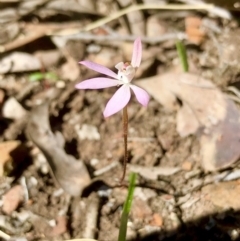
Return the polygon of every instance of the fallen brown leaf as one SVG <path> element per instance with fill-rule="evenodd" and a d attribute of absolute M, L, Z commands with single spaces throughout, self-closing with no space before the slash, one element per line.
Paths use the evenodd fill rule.
<path fill-rule="evenodd" d="M 49 121 L 48 102 L 34 108 L 30 116 L 29 121 L 26 128 L 27 135 L 36 146 L 42 151 L 46 158 L 51 168 L 53 175 L 64 191 L 68 193 L 73 196 L 80 196 L 84 188 L 89 185 L 91 180 L 88 172 L 86 167 L 82 161 L 76 159 L 72 156 L 67 154 L 64 149 L 64 141 L 63 136 L 59 132 L 57 136 L 52 132 L 50 126 Z"/>
<path fill-rule="evenodd" d="M 171 110 L 178 110 L 177 119 L 177 130 L 180 136 L 184 137 L 190 134 L 199 133 L 202 156 L 202 165 L 206 171 L 212 171 L 227 167 L 233 163 L 239 158 L 240 154 L 239 142 L 240 138 L 240 114 L 234 102 L 226 97 L 213 83 L 197 75 L 186 73 L 167 73 L 162 75 L 140 80 L 137 84 L 145 89 L 158 101 L 167 108 Z M 179 105 L 177 98 L 182 100 L 182 106 Z"/>
<path fill-rule="evenodd" d="M 6 141 L 8 142 L 4 142 L 0 143 L 0 177 L 2 177 L 6 171 L 6 173 L 8 173 L 13 170 L 15 163 L 15 162 L 19 162 L 23 160 L 26 156 L 26 150 L 20 141 Z"/>

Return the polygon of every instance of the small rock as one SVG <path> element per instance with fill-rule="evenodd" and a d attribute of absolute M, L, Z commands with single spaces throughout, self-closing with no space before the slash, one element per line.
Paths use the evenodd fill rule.
<path fill-rule="evenodd" d="M 8 192 L 4 194 L 3 198 L 3 202 L 2 211 L 7 214 L 9 215 L 10 214 L 17 209 L 19 205 L 23 202 L 24 198 L 24 190 L 22 186 L 21 185 L 17 185 L 13 187 L 12 187 Z"/>
<path fill-rule="evenodd" d="M 0 60 L 0 73 L 2 74 L 11 72 L 10 73 L 29 71 L 32 71 L 41 69 L 41 63 L 38 58 L 30 54 L 21 52 L 14 52 L 4 57 Z"/>
<path fill-rule="evenodd" d="M 41 62 L 46 69 L 50 67 L 55 66 L 59 63 L 62 57 L 62 55 L 60 51 L 58 50 L 49 50 L 47 51 L 37 51 L 35 54 L 35 55 Z"/>
<path fill-rule="evenodd" d="M 182 168 L 182 170 L 188 171 L 192 170 L 192 163 L 190 161 L 186 161 L 184 162 L 183 162 L 181 166 Z"/>
<path fill-rule="evenodd" d="M 202 19 L 196 16 L 188 16 L 187 18 L 186 16 L 185 22 L 186 32 L 188 39 L 189 42 L 199 45 L 204 39 L 205 36 L 205 32 L 203 31 L 202 24 Z"/>
<path fill-rule="evenodd" d="M 2 110 L 2 114 L 4 118 L 7 118 L 15 120 L 23 118 L 27 113 L 27 112 L 22 106 L 14 97 L 10 97 L 4 104 Z"/>
<path fill-rule="evenodd" d="M 44 153 L 40 152 L 35 156 L 34 160 L 35 158 L 35 163 L 34 161 L 35 166 L 39 169 L 41 173 L 45 175 L 49 173 L 49 166 L 47 162 L 46 157 L 42 154 Z"/>
<path fill-rule="evenodd" d="M 75 127 L 75 129 L 79 138 L 81 139 L 79 140 L 86 140 L 84 139 L 93 140 L 100 140 L 100 135 L 96 126 L 89 125 L 85 124 L 83 124 L 81 129 L 77 124 Z"/>
<path fill-rule="evenodd" d="M 16 212 L 14 213 L 14 217 L 16 217 L 22 224 L 28 220 L 30 218 L 31 214 L 30 212 L 26 210 L 22 210 L 21 212 Z"/>
<path fill-rule="evenodd" d="M 31 176 L 28 180 L 28 188 L 35 187 L 38 185 L 38 181 L 35 177 Z"/>
<path fill-rule="evenodd" d="M 99 53 L 101 50 L 101 46 L 96 44 L 91 44 L 87 46 L 87 52 L 91 54 Z"/>
<path fill-rule="evenodd" d="M 131 227 L 131 224 L 130 226 L 128 221 L 127 232 L 126 240 L 136 240 L 137 238 L 137 233 L 135 229 Z"/>
<path fill-rule="evenodd" d="M 161 215 L 157 213 L 155 213 L 154 212 L 153 217 L 150 223 L 151 226 L 155 226 L 162 227 L 163 225 L 163 219 Z"/>
<path fill-rule="evenodd" d="M 68 53 L 66 54 L 72 57 L 75 61 L 77 63 L 81 60 L 83 59 L 86 48 L 86 46 L 83 42 L 78 40 L 79 39 L 70 39 L 69 40 L 68 39 L 64 48 L 64 50 Z M 88 0 L 87 2 L 89 2 Z"/>
<path fill-rule="evenodd" d="M 106 186 L 104 185 L 100 187 L 98 191 L 99 192 L 97 192 L 99 197 L 103 197 L 108 198 L 112 192 L 112 189 L 110 189 Z"/>
<path fill-rule="evenodd" d="M 157 194 L 154 190 L 147 188 L 136 187 L 134 191 L 134 196 L 139 198 L 144 201 L 148 201 L 151 198 L 153 198 L 157 196 Z"/>
<path fill-rule="evenodd" d="M 158 135 L 158 137 L 157 137 L 159 142 L 160 142 L 161 145 L 164 150 L 169 150 L 174 140 L 166 134 L 167 135 L 162 134 L 164 135 Z"/>
<path fill-rule="evenodd" d="M 60 89 L 61 89 L 65 88 L 66 84 L 64 81 L 57 81 L 56 83 L 56 87 Z"/>
<path fill-rule="evenodd" d="M 92 166 L 96 166 L 99 162 L 99 160 L 94 158 L 90 160 L 91 167 Z"/>

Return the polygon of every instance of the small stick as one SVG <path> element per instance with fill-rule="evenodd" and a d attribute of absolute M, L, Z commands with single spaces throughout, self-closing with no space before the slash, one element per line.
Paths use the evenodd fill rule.
<path fill-rule="evenodd" d="M 11 238 L 9 235 L 0 230 L 0 237 L 4 239 L 5 240 L 7 240 Z"/>
<path fill-rule="evenodd" d="M 125 177 L 126 172 L 126 168 L 128 160 L 128 148 L 127 144 L 128 138 L 128 118 L 127 107 L 126 105 L 123 109 L 123 130 L 124 146 L 124 153 L 123 170 L 123 175 L 120 182 L 122 184 L 123 181 Z"/>
<path fill-rule="evenodd" d="M 111 16 L 104 17 L 92 23 L 91 23 L 84 27 L 76 30 L 76 33 L 74 30 L 74 34 L 76 34 L 80 32 L 87 32 L 99 27 L 100 27 L 114 20 L 131 12 L 143 10 L 155 9 L 162 10 L 172 10 L 176 11 L 181 10 L 204 10 L 209 11 L 214 8 L 213 4 L 186 5 L 176 4 L 169 4 L 165 5 L 157 4 L 139 4 L 135 5 L 131 5 L 130 7 L 125 8 L 110 15 Z M 57 25 L 54 26 L 48 26 L 44 28 L 36 29 L 35 31 L 24 38 L 19 39 L 19 38 L 11 42 L 4 45 L 0 45 L 0 53 L 2 52 L 6 52 L 24 45 L 37 39 L 44 36 L 51 35 L 57 35 L 57 31 L 62 31 L 62 28 L 66 29 L 66 26 L 62 27 Z"/>
<path fill-rule="evenodd" d="M 157 3 L 155 4 L 142 4 L 132 5 L 129 7 L 125 8 L 110 15 L 87 25 L 83 30 L 84 31 L 90 31 L 96 28 L 106 24 L 118 18 L 131 12 L 142 10 L 156 9 L 161 10 L 176 10 L 174 11 L 181 10 L 208 10 L 213 8 L 215 6 L 212 4 L 207 4 L 191 5 L 171 4 L 162 5 L 162 4 Z"/>

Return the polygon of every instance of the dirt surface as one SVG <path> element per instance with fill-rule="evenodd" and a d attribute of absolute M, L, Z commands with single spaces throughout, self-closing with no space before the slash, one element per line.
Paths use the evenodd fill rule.
<path fill-rule="evenodd" d="M 240 180 L 239 152 L 233 152 L 238 146 L 239 106 L 240 42 L 238 13 L 231 14 L 228 9 L 192 10 L 163 10 L 151 9 L 129 12 L 122 17 L 93 26 L 99 20 L 139 1 L 80 1 L 41 0 L 37 1 L 0 1 L 0 52 L 0 108 L 0 240 L 63 240 L 75 238 L 93 238 L 103 241 L 117 240 L 122 208 L 127 194 L 128 178 L 131 171 L 139 173 L 127 232 L 127 240 L 240 240 Z M 107 102 L 116 91 L 115 87 L 102 90 L 78 90 L 73 86 L 81 81 L 100 75 L 77 63 L 81 60 L 90 60 L 113 69 L 118 62 L 131 60 L 133 42 L 136 36 L 141 36 L 143 47 L 143 58 L 134 80 L 137 86 L 143 80 L 156 77 L 156 82 L 167 73 L 174 74 L 174 81 L 179 81 L 182 70 L 175 43 L 180 37 L 186 47 L 190 74 L 203 78 L 205 82 L 191 82 L 192 91 L 185 92 L 184 86 L 178 89 L 170 85 L 152 85 L 146 88 L 152 97 L 147 108 L 141 106 L 133 96 L 128 106 L 129 123 L 128 136 L 128 164 L 124 185 L 118 185 L 123 171 L 124 148 L 121 111 L 104 120 L 103 111 Z M 210 116 L 203 116 L 196 127 L 189 112 L 183 112 L 187 105 L 194 109 L 194 96 L 200 95 L 197 101 L 201 108 L 206 109 L 218 98 L 207 99 L 207 106 L 204 101 L 207 88 L 214 89 L 221 100 Z M 171 1 L 171 3 L 190 4 L 191 1 Z M 202 121 L 211 117 L 212 124 Z M 155 1 L 163 3 L 171 4 L 167 1 Z M 152 1 L 142 1 L 146 5 Z"/>

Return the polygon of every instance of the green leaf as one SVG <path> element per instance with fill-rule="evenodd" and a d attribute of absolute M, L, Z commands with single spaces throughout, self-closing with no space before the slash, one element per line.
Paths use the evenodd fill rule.
<path fill-rule="evenodd" d="M 45 74 L 45 78 L 47 79 L 56 81 L 58 78 L 56 74 L 52 72 L 48 72 Z"/>
<path fill-rule="evenodd" d="M 30 74 L 29 77 L 29 81 L 33 82 L 36 81 L 40 81 L 44 79 L 44 73 L 38 72 L 36 73 Z"/>
<path fill-rule="evenodd" d="M 176 43 L 176 47 L 177 49 L 178 55 L 180 59 L 182 66 L 184 72 L 188 72 L 188 67 L 189 69 L 187 55 L 185 46 L 184 45 L 181 41 L 177 41 Z"/>
<path fill-rule="evenodd" d="M 135 187 L 136 177 L 137 176 L 136 173 L 131 173 L 130 176 L 130 183 L 129 185 L 127 198 L 124 204 L 124 205 L 121 217 L 120 223 L 120 227 L 119 232 L 118 241 L 124 241 L 126 240 L 127 226 L 128 218 L 131 208 L 133 197 Z"/>

